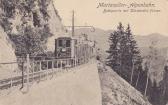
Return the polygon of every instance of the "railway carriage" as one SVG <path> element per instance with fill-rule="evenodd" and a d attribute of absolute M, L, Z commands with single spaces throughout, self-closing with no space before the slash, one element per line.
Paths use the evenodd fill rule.
<path fill-rule="evenodd" d="M 79 63 L 86 62 L 93 54 L 93 47 L 94 49 L 93 45 L 90 44 L 90 41 L 86 40 L 82 40 L 77 38 L 67 37 L 60 37 L 56 39 L 55 40 L 55 57 L 58 59 L 72 59 L 71 63 Z M 74 60 L 75 58 L 75 62 Z"/>
<path fill-rule="evenodd" d="M 75 52 L 74 53 L 75 48 L 76 44 L 77 46 L 77 40 L 75 39 L 70 38 L 72 37 L 60 37 L 56 39 L 55 40 L 55 57 L 59 59 L 68 58 L 72 58 L 76 55 L 74 54 Z"/>

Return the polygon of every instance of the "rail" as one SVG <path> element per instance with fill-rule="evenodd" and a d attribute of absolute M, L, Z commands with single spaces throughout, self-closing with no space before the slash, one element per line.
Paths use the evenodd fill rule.
<path fill-rule="evenodd" d="M 5 79 L 0 80 L 0 90 L 10 89 L 11 88 L 15 86 L 20 86 L 20 89 L 24 88 L 24 87 L 29 85 L 29 83 L 33 82 L 37 81 L 36 82 L 40 81 L 45 78 L 51 78 L 56 74 L 59 72 L 67 71 L 72 68 L 88 63 L 90 59 L 91 59 L 95 56 L 94 55 L 86 56 L 82 58 L 74 58 L 60 59 L 42 60 L 34 60 L 30 59 L 29 55 L 27 55 L 26 60 L 27 61 L 22 62 L 22 74 L 17 76 L 12 77 Z M 11 63 L 9 63 L 0 63 L 0 65 L 7 65 Z M 17 62 L 11 62 L 12 64 Z"/>

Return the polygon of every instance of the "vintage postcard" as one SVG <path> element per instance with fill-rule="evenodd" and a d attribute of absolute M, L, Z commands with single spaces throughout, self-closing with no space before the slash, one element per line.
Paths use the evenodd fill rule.
<path fill-rule="evenodd" d="M 0 105 L 168 105 L 168 0 L 0 0 Z"/>

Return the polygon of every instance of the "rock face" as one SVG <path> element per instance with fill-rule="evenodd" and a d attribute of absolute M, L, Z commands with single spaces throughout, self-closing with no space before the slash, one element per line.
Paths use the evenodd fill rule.
<path fill-rule="evenodd" d="M 0 61 L 1 63 L 8 62 L 12 62 L 16 61 L 16 57 L 14 53 L 14 48 L 12 47 L 12 43 L 5 32 L 3 30 L 1 26 L 0 29 L 0 44 L 1 42 L 0 47 L 1 51 L 0 52 Z"/>
<path fill-rule="evenodd" d="M 7 35 L 14 36 L 21 35 L 25 35 L 24 29 L 27 27 L 31 28 L 32 32 L 33 32 L 36 34 L 41 34 L 42 37 L 45 37 L 46 40 L 43 40 L 45 44 L 44 49 L 47 49 L 47 51 L 54 51 L 54 42 L 57 37 L 65 34 L 65 29 L 61 21 L 61 19 L 59 15 L 58 16 L 58 12 L 54 6 L 53 1 L 51 0 L 7 0 L 9 1 L 4 0 L 0 0 L 0 24 L 4 29 L 7 34 Z"/>
<path fill-rule="evenodd" d="M 46 50 L 43 51 L 52 51 L 52 53 L 55 49 L 55 39 L 60 36 L 65 34 L 65 29 L 61 21 L 61 19 L 54 5 L 52 0 L 4 0 L 0 0 L 0 50 L 0 63 L 5 62 L 12 62 L 16 61 L 16 57 L 15 54 L 17 52 L 22 52 L 26 53 L 22 49 L 22 42 L 19 38 L 25 35 L 25 27 L 30 27 L 31 31 L 29 34 L 33 33 L 33 36 L 37 34 L 42 37 L 45 37 L 45 40 L 41 43 L 45 45 L 41 47 Z M 9 69 L 13 67 L 6 65 L 0 65 L 0 69 L 8 73 L 0 72 L 2 75 L 6 74 L 10 75 L 16 67 L 14 67 L 14 69 Z M 12 42 L 14 45 L 14 47 L 12 47 Z M 11 65 L 16 66 L 16 64 Z M 14 40 L 17 39 L 16 41 Z"/>
<path fill-rule="evenodd" d="M 16 71 L 17 67 L 17 64 L 16 63 L 12 64 L 1 64 L 3 63 L 16 62 L 16 58 L 14 48 L 12 47 L 12 43 L 9 39 L 7 35 L 3 30 L 1 26 L 0 29 L 0 64 L 1 62 L 0 67 L 0 79 L 3 78 L 3 79 L 13 75 L 14 71 Z"/>
<path fill-rule="evenodd" d="M 62 23 L 61 20 L 60 16 L 59 16 L 57 11 L 55 7 L 54 6 L 53 2 L 51 2 L 48 6 L 48 13 L 50 17 L 49 21 L 48 21 L 51 33 L 53 33 L 53 36 L 48 39 L 47 46 L 47 50 L 50 51 L 54 51 L 55 49 L 55 39 L 59 37 L 60 36 L 62 36 L 67 35 L 68 37 L 67 33 L 65 32 L 65 28 Z"/>

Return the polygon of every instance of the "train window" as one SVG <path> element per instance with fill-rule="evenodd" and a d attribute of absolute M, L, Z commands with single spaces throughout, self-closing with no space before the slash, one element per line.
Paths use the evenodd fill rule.
<path fill-rule="evenodd" d="M 75 40 L 75 44 L 77 44 L 77 40 Z"/>
<path fill-rule="evenodd" d="M 59 40 L 58 44 L 59 42 L 59 46 L 63 46 L 63 41 L 61 40 Z"/>
<path fill-rule="evenodd" d="M 70 40 L 66 40 L 66 47 L 70 47 Z"/>

